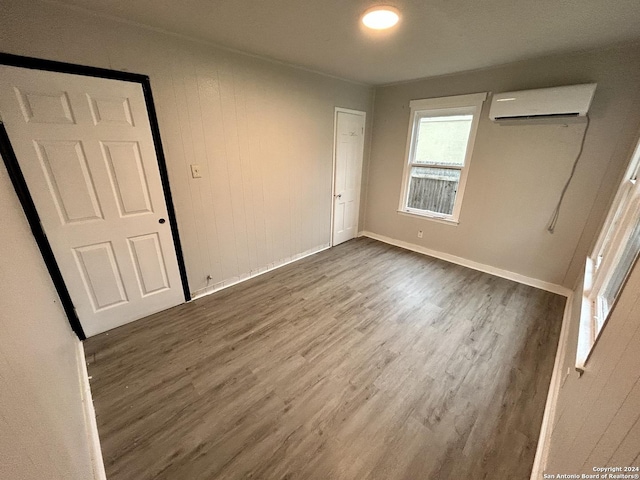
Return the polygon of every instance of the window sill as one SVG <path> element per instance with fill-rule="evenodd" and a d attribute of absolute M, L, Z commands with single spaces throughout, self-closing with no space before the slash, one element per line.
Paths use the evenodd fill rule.
<path fill-rule="evenodd" d="M 577 346 L 575 368 L 580 372 L 584 371 L 586 362 L 590 355 L 593 345 L 591 339 L 593 334 L 592 329 L 592 314 L 591 303 L 585 294 L 583 295 L 579 325 L 578 345 Z"/>
<path fill-rule="evenodd" d="M 436 222 L 455 226 L 459 225 L 459 221 L 452 219 L 454 218 L 449 218 L 433 215 L 431 215 L 402 210 L 397 210 L 397 213 L 406 216 L 415 217 Z"/>
<path fill-rule="evenodd" d="M 593 284 L 593 261 L 587 257 L 583 285 L 583 292 L 579 324 L 579 329 L 578 342 L 576 354 L 576 363 L 575 367 L 579 372 L 583 372 L 587 361 L 595 344 L 595 333 L 593 330 L 593 317 L 595 313 L 590 298 L 591 289 Z"/>

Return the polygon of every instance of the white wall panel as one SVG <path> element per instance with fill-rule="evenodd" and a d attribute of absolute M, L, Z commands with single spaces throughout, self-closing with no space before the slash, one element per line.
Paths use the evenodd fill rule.
<path fill-rule="evenodd" d="M 551 474 L 563 473 L 570 474 L 593 473 L 593 467 L 618 466 L 640 466 L 633 463 L 640 453 L 640 335 L 640 264 L 636 264 L 586 366 L 584 375 L 580 378 L 574 370 L 578 328 L 580 312 L 581 287 L 574 292 L 577 300 L 573 305 L 566 348 L 566 355 L 562 372 L 570 372 L 562 381 L 557 401 L 550 442 L 547 465 L 544 471 Z"/>
<path fill-rule="evenodd" d="M 93 474 L 81 394 L 77 354 L 78 340 L 72 332 L 23 212 L 8 177 L 4 162 L 0 158 L 0 203 L 3 213 L 3 223 L 0 233 L 0 280 L 2 286 L 0 302 L 0 478 L 26 480 L 87 480 L 93 478 Z"/>
<path fill-rule="evenodd" d="M 370 88 L 216 48 L 206 44 L 87 14 L 80 11 L 43 2 L 9 0 L 3 7 L 6 13 L 0 20 L 0 41 L 5 52 L 141 73 L 150 76 L 169 173 L 191 291 L 197 292 L 207 288 L 206 275 L 212 276 L 209 287 L 238 280 L 328 244 L 330 239 L 330 222 L 333 132 L 333 108 L 338 106 L 371 112 L 373 94 Z M 203 178 L 191 179 L 190 164 L 200 165 Z"/>

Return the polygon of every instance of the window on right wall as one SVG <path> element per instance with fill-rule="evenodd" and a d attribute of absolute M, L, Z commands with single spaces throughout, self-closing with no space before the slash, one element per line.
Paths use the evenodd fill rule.
<path fill-rule="evenodd" d="M 475 94 L 410 101 L 410 122 L 399 212 L 454 223 L 458 222 L 477 127 L 483 102 L 486 98 L 486 93 Z"/>
<path fill-rule="evenodd" d="M 583 369 L 595 344 L 609 317 L 613 307 L 636 260 L 640 251 L 640 183 L 638 183 L 638 175 L 640 167 L 640 143 L 639 141 L 620 186 L 592 254 L 587 259 L 577 356 L 577 368 Z"/>

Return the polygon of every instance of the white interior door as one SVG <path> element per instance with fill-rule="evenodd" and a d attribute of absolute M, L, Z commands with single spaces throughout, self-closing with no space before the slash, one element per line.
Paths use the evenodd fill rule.
<path fill-rule="evenodd" d="M 334 176 L 333 233 L 332 244 L 337 245 L 357 236 L 361 185 L 364 141 L 365 113 L 343 109 L 336 109 L 335 124 L 335 150 L 334 155 L 335 161 Z"/>
<path fill-rule="evenodd" d="M 0 70 L 0 113 L 42 224 L 86 335 L 94 335 L 184 302 L 184 295 L 142 86 L 137 83 L 2 66 Z"/>

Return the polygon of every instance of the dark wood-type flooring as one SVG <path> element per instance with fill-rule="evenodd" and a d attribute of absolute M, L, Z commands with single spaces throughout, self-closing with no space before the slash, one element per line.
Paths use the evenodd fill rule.
<path fill-rule="evenodd" d="M 527 480 L 531 470 L 563 315 L 564 297 L 394 247 L 362 237 L 209 296 L 89 339 L 84 342 L 108 480 L 178 479 L 276 479 L 361 480 L 482 479 Z"/>

